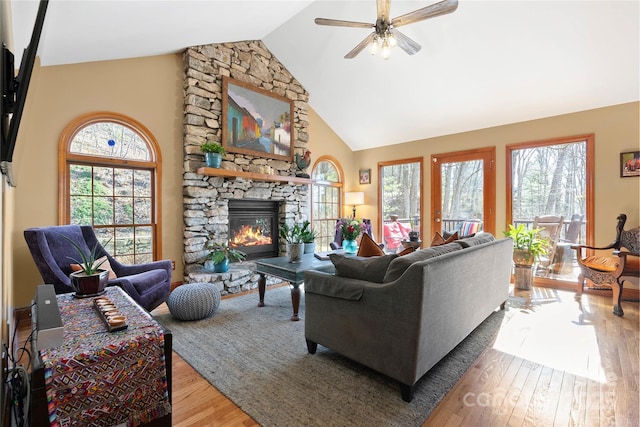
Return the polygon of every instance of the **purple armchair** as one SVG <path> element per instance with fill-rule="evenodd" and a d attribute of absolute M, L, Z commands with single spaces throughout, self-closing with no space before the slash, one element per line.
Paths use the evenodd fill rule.
<path fill-rule="evenodd" d="M 110 265 L 117 278 L 109 280 L 107 286 L 119 286 L 139 304 L 147 310 L 151 311 L 167 299 L 170 291 L 172 266 L 169 260 L 156 261 L 145 264 L 125 265 L 120 263 L 108 254 L 104 248 L 98 241 L 91 226 L 67 225 L 36 228 L 29 228 L 24 231 L 24 236 L 34 260 L 45 284 L 53 284 L 57 294 L 73 292 L 69 276 L 72 271 L 71 265 L 73 261 L 69 257 L 77 259 L 78 255 L 75 249 L 62 235 L 66 236 L 74 241 L 88 253 L 97 245 L 97 257 L 107 256 Z"/>

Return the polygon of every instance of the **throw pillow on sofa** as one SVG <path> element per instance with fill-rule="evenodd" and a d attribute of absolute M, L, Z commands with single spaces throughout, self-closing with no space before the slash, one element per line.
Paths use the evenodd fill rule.
<path fill-rule="evenodd" d="M 382 283 L 389 265 L 398 256 L 394 254 L 370 257 L 348 256 L 331 253 L 329 257 L 335 267 L 336 272 L 336 276 L 358 279 L 378 283 Z"/>
<path fill-rule="evenodd" d="M 479 245 L 490 242 L 495 240 L 495 237 L 491 233 L 485 232 L 481 232 L 472 237 L 464 238 L 457 241 L 463 248 L 466 248 Z"/>
<path fill-rule="evenodd" d="M 433 238 L 430 246 L 433 247 L 442 245 L 450 243 L 454 241 L 458 240 L 458 233 L 457 231 L 445 239 L 439 232 L 436 232 Z"/>
<path fill-rule="evenodd" d="M 357 254 L 357 256 L 362 257 L 382 256 L 385 255 L 384 251 L 380 247 L 371 237 L 368 233 L 364 233 L 361 239 Z"/>
<path fill-rule="evenodd" d="M 391 262 L 383 279 L 383 283 L 386 283 L 397 280 L 413 263 L 426 260 L 446 253 L 462 250 L 462 247 L 457 242 L 453 242 L 447 244 L 420 250 L 402 257 L 398 257 Z"/>

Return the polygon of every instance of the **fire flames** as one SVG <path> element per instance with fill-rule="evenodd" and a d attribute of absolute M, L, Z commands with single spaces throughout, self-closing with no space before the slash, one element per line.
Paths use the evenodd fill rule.
<path fill-rule="evenodd" d="M 272 239 L 270 236 L 266 236 L 262 235 L 262 228 L 259 226 L 253 227 L 249 225 L 245 225 L 239 230 L 238 230 L 230 242 L 232 246 L 236 247 L 245 246 L 249 246 L 268 245 L 272 244 Z"/>

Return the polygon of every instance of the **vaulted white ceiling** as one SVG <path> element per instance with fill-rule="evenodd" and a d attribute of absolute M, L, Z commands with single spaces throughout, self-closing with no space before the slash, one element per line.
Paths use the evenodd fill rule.
<path fill-rule="evenodd" d="M 376 0 L 342 1 L 272 1 L 50 0 L 39 50 L 42 66 L 157 55 L 176 52 L 193 45 L 260 39 L 310 93 L 310 105 L 353 150 L 405 142 L 640 100 L 640 9 L 638 0 L 614 1 L 517 1 L 460 0 L 456 12 L 402 27 L 402 32 L 423 46 L 413 57 L 396 48 L 388 61 L 365 51 L 351 61 L 342 57 L 371 32 L 366 29 L 316 26 L 313 18 L 320 17 L 374 23 L 376 14 Z M 32 0 L 11 0 L 15 61 L 29 41 L 38 3 Z M 392 1 L 390 17 L 395 17 L 436 1 Z"/>

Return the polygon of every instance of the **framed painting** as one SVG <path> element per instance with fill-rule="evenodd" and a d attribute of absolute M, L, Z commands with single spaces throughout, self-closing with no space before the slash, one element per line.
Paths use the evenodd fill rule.
<path fill-rule="evenodd" d="M 371 169 L 360 169 L 359 172 L 359 183 L 362 184 L 369 184 L 371 183 L 371 179 L 370 175 L 371 173 Z"/>
<path fill-rule="evenodd" d="M 287 98 L 253 86 L 238 80 L 223 76 L 222 97 L 222 143 L 227 151 L 262 157 L 284 160 L 293 162 L 293 144 L 294 140 L 293 129 L 293 102 Z"/>
<path fill-rule="evenodd" d="M 633 151 L 631 152 L 626 152 L 620 153 L 620 177 L 640 177 L 640 151 Z"/>

